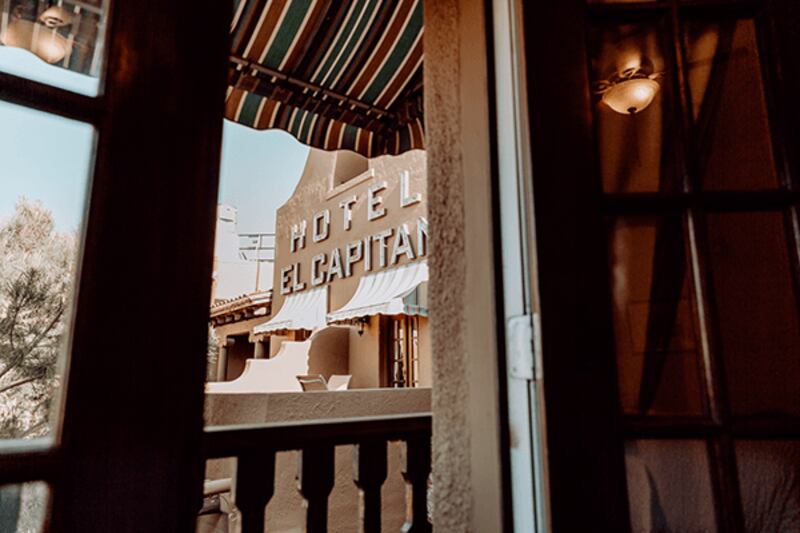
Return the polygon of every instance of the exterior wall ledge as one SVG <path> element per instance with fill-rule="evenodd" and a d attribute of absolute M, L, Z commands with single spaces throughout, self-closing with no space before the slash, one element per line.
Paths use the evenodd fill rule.
<path fill-rule="evenodd" d="M 353 389 L 346 391 L 323 391 L 287 393 L 229 394 L 206 394 L 205 411 L 206 425 L 250 424 L 374 416 L 429 412 L 431 408 L 431 388 L 383 389 Z"/>
<path fill-rule="evenodd" d="M 370 179 L 375 176 L 375 168 L 371 168 L 366 171 L 331 189 L 326 195 L 325 199 L 329 200 L 336 197 Z"/>

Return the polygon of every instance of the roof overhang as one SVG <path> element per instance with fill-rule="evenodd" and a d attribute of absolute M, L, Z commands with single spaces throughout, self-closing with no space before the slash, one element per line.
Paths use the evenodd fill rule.
<path fill-rule="evenodd" d="M 213 322 L 223 322 L 227 321 L 231 318 L 238 320 L 242 318 L 250 318 L 264 314 L 269 314 L 272 298 L 272 290 L 258 292 L 244 295 L 234 298 L 217 301 L 210 307 L 210 317 Z"/>
<path fill-rule="evenodd" d="M 422 104 L 423 0 L 400 0 L 373 2 L 344 1 L 334 2 L 295 0 L 236 0 L 231 29 L 232 37 L 226 110 L 226 118 L 257 129 L 282 128 L 307 145 L 326 150 L 348 149 L 369 157 L 399 153 L 424 146 Z"/>

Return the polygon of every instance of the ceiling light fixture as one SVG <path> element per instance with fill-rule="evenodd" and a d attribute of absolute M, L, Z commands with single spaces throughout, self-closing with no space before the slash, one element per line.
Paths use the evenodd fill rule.
<path fill-rule="evenodd" d="M 648 72 L 640 66 L 636 66 L 615 73 L 608 79 L 595 83 L 595 94 L 600 95 L 603 102 L 619 114 L 633 115 L 639 113 L 647 108 L 653 101 L 658 93 L 660 86 L 657 80 L 661 77 L 661 73 Z"/>

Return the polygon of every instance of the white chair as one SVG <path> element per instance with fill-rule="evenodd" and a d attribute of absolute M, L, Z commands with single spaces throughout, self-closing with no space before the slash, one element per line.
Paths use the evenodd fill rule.
<path fill-rule="evenodd" d="M 331 375 L 331 376 L 327 384 L 327 390 L 332 391 L 339 391 L 348 390 L 352 375 Z"/>
<path fill-rule="evenodd" d="M 328 390 L 325 378 L 320 374 L 315 374 L 313 375 L 298 375 L 296 378 L 300 384 L 303 391 L 323 391 Z"/>
<path fill-rule="evenodd" d="M 348 390 L 352 375 L 331 375 L 330 380 L 327 382 L 323 375 L 319 374 L 311 375 L 298 375 L 296 377 L 301 386 L 304 391 L 339 391 Z"/>

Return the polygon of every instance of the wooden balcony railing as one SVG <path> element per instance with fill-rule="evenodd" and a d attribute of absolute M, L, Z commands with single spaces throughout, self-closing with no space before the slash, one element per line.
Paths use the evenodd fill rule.
<path fill-rule="evenodd" d="M 298 475 L 298 488 L 305 501 L 306 531 L 310 533 L 327 532 L 328 498 L 334 484 L 334 446 L 354 444 L 354 481 L 359 491 L 359 517 L 362 532 L 381 532 L 381 488 L 387 476 L 387 441 L 403 441 L 405 445 L 401 472 L 407 486 L 406 519 L 402 532 L 427 533 L 433 529 L 428 518 L 427 501 L 428 480 L 431 468 L 431 413 L 417 414 L 249 425 L 211 427 L 205 430 L 205 459 L 236 457 L 237 463 L 233 485 L 233 499 L 241 514 L 241 533 L 263 533 L 266 507 L 274 492 L 276 452 L 300 450 L 300 465 Z"/>

